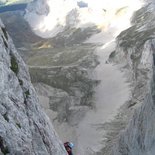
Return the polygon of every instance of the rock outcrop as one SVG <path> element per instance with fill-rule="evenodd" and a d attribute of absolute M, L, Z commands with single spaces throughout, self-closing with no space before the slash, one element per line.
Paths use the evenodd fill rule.
<path fill-rule="evenodd" d="M 30 77 L 26 65 L 18 54 L 13 44 L 11 39 L 6 31 L 4 25 L 0 20 L 0 144 L 1 154 L 20 155 L 67 155 L 62 144 L 50 123 L 49 119 L 44 113 L 39 105 L 37 96 L 35 91 L 30 81 Z"/>
<path fill-rule="evenodd" d="M 117 49 L 111 55 L 111 59 L 118 63 L 122 62 L 123 67 L 126 71 L 130 80 L 132 81 L 132 94 L 131 99 L 126 107 L 126 111 L 128 111 L 128 119 L 127 117 L 128 122 L 126 126 L 122 132 L 116 137 L 115 142 L 113 146 L 113 152 L 109 151 L 106 155 L 112 154 L 115 155 L 154 155 L 155 149 L 155 86 L 154 81 L 155 77 L 154 73 L 155 59 L 155 27 L 155 14 L 154 16 L 155 8 L 155 4 L 149 4 L 138 11 L 133 15 L 132 22 L 133 26 L 123 32 L 118 36 L 117 41 Z M 132 112 L 134 114 L 131 116 Z"/>

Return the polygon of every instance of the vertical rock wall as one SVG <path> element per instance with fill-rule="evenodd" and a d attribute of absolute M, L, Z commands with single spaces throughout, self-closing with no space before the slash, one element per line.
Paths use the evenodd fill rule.
<path fill-rule="evenodd" d="M 2 154 L 7 155 L 5 154 L 16 155 L 66 155 L 64 148 L 48 119 L 40 107 L 38 101 L 35 91 L 30 81 L 30 77 L 26 65 L 18 54 L 2 22 L 0 20 L 0 149 Z"/>
<path fill-rule="evenodd" d="M 135 13 L 132 22 L 133 26 L 127 30 L 121 33 L 118 37 L 118 45 L 116 50 L 111 56 L 117 62 L 122 62 L 123 66 L 128 73 L 130 81 L 132 79 L 132 95 L 131 100 L 129 104 L 128 109 L 134 111 L 133 116 L 128 120 L 129 122 L 125 130 L 122 131 L 118 136 L 113 147 L 113 152 L 110 154 L 117 155 L 154 155 L 155 151 L 155 86 L 154 81 L 155 77 L 154 73 L 154 69 L 155 61 L 154 63 L 155 47 L 155 14 L 154 16 L 155 9 L 155 5 L 151 4 L 144 7 Z"/>

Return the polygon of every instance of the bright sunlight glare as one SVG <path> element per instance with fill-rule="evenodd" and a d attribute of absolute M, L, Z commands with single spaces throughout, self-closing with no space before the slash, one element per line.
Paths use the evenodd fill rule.
<path fill-rule="evenodd" d="M 29 13 L 30 19 L 27 15 L 26 19 L 30 20 L 35 18 L 35 20 L 28 22 L 30 23 L 34 23 L 31 25 L 33 28 L 40 36 L 49 37 L 55 36 L 55 35 L 63 30 L 65 26 L 70 26 L 78 28 L 79 27 L 87 27 L 93 24 L 104 31 L 106 31 L 111 28 L 119 29 L 118 30 L 118 32 L 130 26 L 130 19 L 134 11 L 138 9 L 142 6 L 142 4 L 141 0 L 83 0 L 83 2 L 87 3 L 89 7 L 81 7 L 83 8 L 78 7 L 77 2 L 81 2 L 81 0 L 45 0 L 45 3 L 47 3 L 49 7 L 50 12 L 46 15 L 41 17 L 33 13 Z"/>

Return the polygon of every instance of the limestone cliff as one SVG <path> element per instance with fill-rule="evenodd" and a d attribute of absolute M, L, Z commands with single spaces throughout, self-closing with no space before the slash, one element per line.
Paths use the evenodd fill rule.
<path fill-rule="evenodd" d="M 13 44 L 11 39 L 6 31 L 4 25 L 0 20 L 0 144 L 1 154 L 20 155 L 66 155 L 64 148 L 53 128 L 48 118 L 44 113 L 38 103 L 38 99 L 35 91 L 30 81 L 30 77 L 26 65 L 18 54 Z"/>
<path fill-rule="evenodd" d="M 126 108 L 127 113 L 126 114 L 128 122 L 124 129 L 117 136 L 113 145 L 113 152 L 109 151 L 109 154 L 118 155 L 154 155 L 155 149 L 155 90 L 155 86 L 154 81 L 155 77 L 154 73 L 155 59 L 155 21 L 155 4 L 150 4 L 137 11 L 134 15 L 132 21 L 133 26 L 120 34 L 117 39 L 117 49 L 111 54 L 111 58 L 118 63 L 122 62 L 121 64 L 126 71 L 129 79 L 132 83 L 132 95 L 127 107 Z"/>

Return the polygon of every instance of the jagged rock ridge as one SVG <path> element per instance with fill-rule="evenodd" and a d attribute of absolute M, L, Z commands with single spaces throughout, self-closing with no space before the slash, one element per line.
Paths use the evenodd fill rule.
<path fill-rule="evenodd" d="M 18 54 L 13 44 L 11 39 L 6 31 L 4 25 L 0 20 L 0 82 L 0 144 L 1 154 L 20 155 L 66 155 L 64 148 L 53 128 L 48 118 L 44 113 L 39 105 L 37 96 L 33 87 L 30 81 L 30 77 L 26 65 Z"/>

